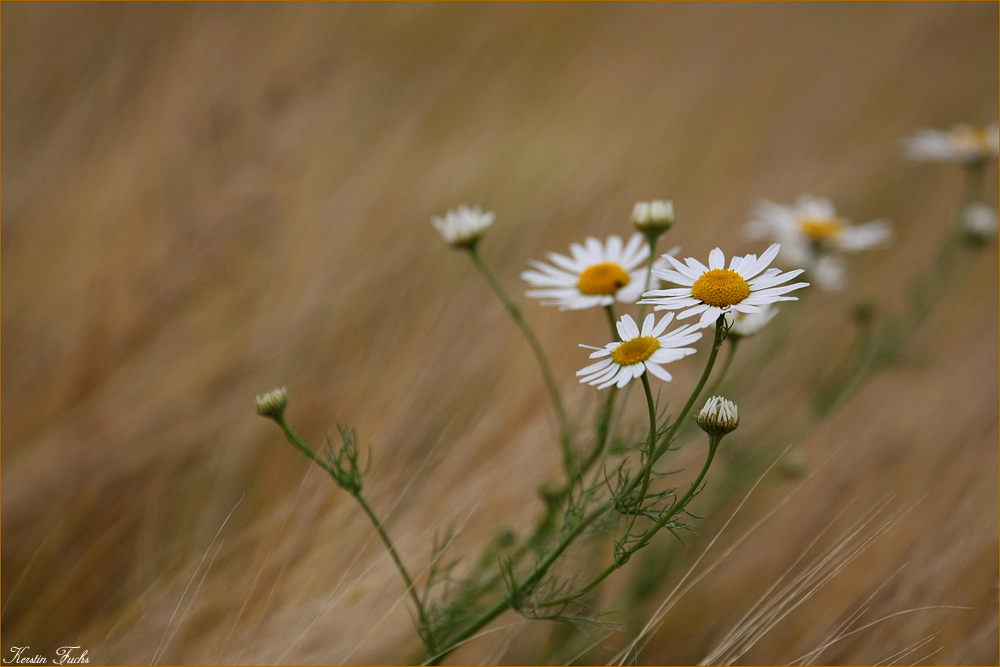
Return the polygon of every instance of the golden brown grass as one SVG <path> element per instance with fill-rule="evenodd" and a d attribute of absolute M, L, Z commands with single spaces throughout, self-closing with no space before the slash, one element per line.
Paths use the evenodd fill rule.
<path fill-rule="evenodd" d="M 337 419 L 351 422 L 375 454 L 369 495 L 414 571 L 426 566 L 433 530 L 470 517 L 455 550 L 473 555 L 504 524 L 524 535 L 540 509 L 533 489 L 560 470 L 554 428 L 529 351 L 465 259 L 444 248 L 428 220 L 463 200 L 498 212 L 482 251 L 515 293 L 524 262 L 588 234 L 622 233 L 635 199 L 674 198 L 680 222 L 665 242 L 701 256 L 714 246 L 753 252 L 738 233 L 758 196 L 789 200 L 804 190 L 831 197 L 853 219 L 891 218 L 899 235 L 893 248 L 854 257 L 851 288 L 842 297 L 815 293 L 788 308 L 788 337 L 759 373 L 763 345 L 746 346 L 725 389 L 739 403 L 743 422 L 699 507 L 712 511 L 688 549 L 661 539 L 641 566 L 662 574 L 648 596 L 635 596 L 637 566 L 612 577 L 598 599 L 629 626 L 581 660 L 605 662 L 632 639 L 729 515 L 757 474 L 790 443 L 814 465 L 839 451 L 798 494 L 675 605 L 639 655 L 646 664 L 700 661 L 848 502 L 844 528 L 892 492 L 888 512 L 910 508 L 869 550 L 749 649 L 744 663 L 787 662 L 813 650 L 862 607 L 867 620 L 926 605 L 968 606 L 899 616 L 828 647 L 819 662 L 874 663 L 916 646 L 907 663 L 939 648 L 934 663 L 998 663 L 998 265 L 995 247 L 965 254 L 960 274 L 903 359 L 819 422 L 808 421 L 811 391 L 847 351 L 853 328 L 845 309 L 855 295 L 871 295 L 884 314 L 901 311 L 950 225 L 960 188 L 960 170 L 904 164 L 898 142 L 920 126 L 997 119 L 997 4 L 645 5 L 44 5 L 2 4 L 2 152 L 3 655 L 15 644 L 46 652 L 71 642 L 89 649 L 96 663 L 405 662 L 419 658 L 402 585 L 357 508 L 251 410 L 254 394 L 287 383 L 296 430 L 317 443 Z M 585 360 L 576 344 L 603 342 L 603 321 L 592 312 L 566 314 L 527 305 L 575 412 L 594 399 L 572 376 Z M 534 662 L 562 631 L 506 614 L 454 656 L 458 662 Z M 714 548 L 720 552 L 798 482 L 768 476 Z M 573 551 L 583 565 L 608 554 L 597 540 Z M 679 366 L 668 399 L 698 371 L 694 362 Z M 701 455 L 694 440 L 677 458 L 681 466 Z M 572 636 L 561 650 L 583 652 L 588 641 Z"/>

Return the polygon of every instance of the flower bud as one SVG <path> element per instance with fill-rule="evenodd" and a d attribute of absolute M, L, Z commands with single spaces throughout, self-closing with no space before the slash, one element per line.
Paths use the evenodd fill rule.
<path fill-rule="evenodd" d="M 695 417 L 696 422 L 700 428 L 710 435 L 721 437 L 735 430 L 739 424 L 738 407 L 732 402 L 720 396 L 715 396 L 708 399 L 705 405 Z"/>
<path fill-rule="evenodd" d="M 651 202 L 637 202 L 633 208 L 632 221 L 637 230 L 644 233 L 650 233 L 661 234 L 667 231 L 674 223 L 673 201 L 656 200 Z"/>
<path fill-rule="evenodd" d="M 477 242 L 479 238 L 494 221 L 496 213 L 490 212 L 485 213 L 478 207 L 470 208 L 462 204 L 457 210 L 449 211 L 444 218 L 434 216 L 432 223 L 442 236 L 446 242 L 456 248 L 470 248 Z"/>
<path fill-rule="evenodd" d="M 281 387 L 256 398 L 255 409 L 259 415 L 273 419 L 277 421 L 281 419 L 288 402 L 288 395 L 287 388 Z"/>
<path fill-rule="evenodd" d="M 545 480 L 538 488 L 538 492 L 543 501 L 548 505 L 558 504 L 565 495 L 565 487 L 557 482 L 550 480 Z"/>
<path fill-rule="evenodd" d="M 973 202 L 965 207 L 961 214 L 962 230 L 968 240 L 974 243 L 981 243 L 996 238 L 1000 228 L 997 213 L 990 207 L 978 202 Z"/>

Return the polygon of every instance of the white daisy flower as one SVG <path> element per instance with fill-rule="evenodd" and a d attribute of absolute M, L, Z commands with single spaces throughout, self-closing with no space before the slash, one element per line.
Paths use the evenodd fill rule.
<path fill-rule="evenodd" d="M 802 194 L 793 206 L 787 206 L 764 200 L 756 207 L 754 219 L 746 225 L 746 235 L 752 239 L 768 238 L 782 244 L 782 258 L 800 266 L 809 262 L 818 251 L 856 252 L 873 248 L 887 243 L 892 237 L 892 225 L 881 219 L 858 225 L 852 225 L 850 221 L 837 215 L 835 208 L 830 200 Z"/>
<path fill-rule="evenodd" d="M 787 206 L 764 200 L 756 207 L 754 219 L 746 224 L 746 236 L 751 239 L 768 238 L 781 244 L 781 260 L 791 266 L 808 268 L 822 289 L 836 291 L 842 289 L 846 272 L 843 262 L 832 253 L 852 253 L 883 246 L 892 239 L 892 227 L 883 219 L 853 226 L 850 221 L 837 215 L 834 205 L 829 200 L 802 194 L 793 206 Z"/>
<path fill-rule="evenodd" d="M 495 212 L 488 212 L 484 213 L 479 206 L 471 208 L 461 204 L 457 210 L 449 211 L 444 218 L 435 216 L 431 222 L 440 233 L 447 243 L 455 247 L 467 247 L 476 242 L 485 230 L 494 222 Z"/>
<path fill-rule="evenodd" d="M 587 239 L 584 246 L 573 242 L 570 247 L 572 257 L 554 253 L 547 254 L 553 265 L 532 260 L 528 262 L 536 270 L 522 271 L 521 278 L 536 288 L 525 292 L 528 297 L 543 299 L 542 305 L 556 305 L 562 310 L 577 310 L 614 304 L 615 300 L 625 303 L 636 303 L 644 288 L 646 273 L 645 263 L 649 255 L 649 249 L 641 234 L 635 232 L 625 244 L 619 236 L 611 235 L 604 244 L 594 236 Z M 666 267 L 664 260 L 655 260 L 654 267 Z"/>
<path fill-rule="evenodd" d="M 919 161 L 932 161 L 969 163 L 980 162 L 991 158 L 996 159 L 1000 153 L 1000 127 L 996 124 L 989 127 L 976 127 L 965 124 L 956 124 L 949 130 L 922 129 L 914 136 L 905 141 L 905 154 L 911 159 Z"/>
<path fill-rule="evenodd" d="M 616 384 L 620 389 L 647 371 L 654 376 L 664 381 L 670 381 L 673 377 L 660 365 L 678 360 L 696 352 L 695 348 L 683 347 L 700 339 L 702 334 L 698 327 L 691 325 L 680 326 L 667 334 L 663 333 L 673 319 L 673 313 L 668 313 L 656 325 L 655 315 L 651 313 L 645 317 L 641 331 L 629 315 L 623 315 L 616 327 L 622 341 L 610 343 L 603 348 L 581 345 L 594 351 L 589 358 L 601 360 L 576 372 L 582 383 L 597 385 L 600 390 Z"/>
<path fill-rule="evenodd" d="M 632 216 L 633 225 L 641 232 L 651 231 L 657 234 L 661 234 L 670 228 L 674 223 L 673 201 L 655 200 L 651 202 L 637 202 L 634 206 Z"/>
<path fill-rule="evenodd" d="M 779 312 L 778 308 L 769 304 L 762 306 L 761 311 L 756 313 L 734 312 L 727 313 L 727 322 L 729 326 L 728 338 L 745 338 L 754 335 L 770 322 Z"/>
<path fill-rule="evenodd" d="M 1000 229 L 997 212 L 988 206 L 978 202 L 973 202 L 966 206 L 961 215 L 962 228 L 966 235 L 975 240 L 985 240 L 996 238 Z"/>
<path fill-rule="evenodd" d="M 723 313 L 731 311 L 749 313 L 761 312 L 761 307 L 778 301 L 797 300 L 797 297 L 783 296 L 789 292 L 807 286 L 806 282 L 783 284 L 803 273 L 802 269 L 783 273 L 775 268 L 767 268 L 780 251 L 780 244 L 772 244 L 759 259 L 754 253 L 743 257 L 734 256 L 726 269 L 724 252 L 717 248 L 710 252 L 708 267 L 693 258 L 688 258 L 685 264 L 669 256 L 664 256 L 676 270 L 654 268 L 653 272 L 659 279 L 677 284 L 683 287 L 645 292 L 640 303 L 655 304 L 655 310 L 683 310 L 678 319 L 701 314 L 698 327 L 704 327 L 716 322 Z"/>

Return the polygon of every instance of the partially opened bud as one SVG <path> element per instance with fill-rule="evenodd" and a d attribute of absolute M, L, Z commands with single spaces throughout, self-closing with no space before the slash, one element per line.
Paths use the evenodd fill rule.
<path fill-rule="evenodd" d="M 700 428 L 710 435 L 721 437 L 735 430 L 739 424 L 738 407 L 732 402 L 720 396 L 715 396 L 708 399 L 705 405 L 695 417 L 696 422 Z"/>
<path fill-rule="evenodd" d="M 281 387 L 256 398 L 255 409 L 259 415 L 273 419 L 277 421 L 281 419 L 288 402 L 288 395 L 287 388 Z"/>
<path fill-rule="evenodd" d="M 644 233 L 650 233 L 661 234 L 669 229 L 674 223 L 673 201 L 656 200 L 651 202 L 637 202 L 634 207 L 632 215 L 632 221 L 637 230 Z"/>
<path fill-rule="evenodd" d="M 471 208 L 461 204 L 457 210 L 449 211 L 444 218 L 434 217 L 431 222 L 447 243 L 457 248 L 470 248 L 477 242 L 479 238 L 494 221 L 496 215 L 492 212 L 483 212 L 479 206 Z"/>

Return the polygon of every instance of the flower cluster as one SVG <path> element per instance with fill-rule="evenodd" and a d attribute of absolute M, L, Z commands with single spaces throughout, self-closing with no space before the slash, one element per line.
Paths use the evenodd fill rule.
<path fill-rule="evenodd" d="M 744 230 L 747 238 L 772 242 L 761 254 L 727 255 L 718 247 L 704 259 L 675 257 L 679 247 L 658 256 L 657 243 L 676 223 L 672 200 L 637 201 L 630 216 L 635 232 L 626 239 L 616 234 L 569 244 L 569 254 L 547 253 L 547 261 L 530 260 L 521 277 L 529 287 L 524 295 L 565 312 L 594 310 L 608 321 L 610 341 L 601 346 L 579 345 L 590 351 L 588 364 L 575 373 L 578 381 L 602 391 L 591 438 L 570 416 L 542 345 L 519 307 L 487 265 L 478 247 L 482 236 L 495 221 L 495 213 L 463 205 L 431 221 L 448 245 L 465 251 L 522 333 L 536 358 L 558 425 L 564 478 L 538 487 L 547 511 L 533 532 L 500 559 L 497 553 L 518 541 L 508 531 L 486 549 L 479 562 L 501 562 L 499 573 L 480 567 L 459 584 L 438 560 L 453 539 L 435 541 L 427 576 L 411 577 L 382 522 L 365 499 L 357 436 L 351 427 L 340 428 L 342 445 L 317 452 L 293 431 L 284 418 L 289 392 L 281 387 L 256 398 L 255 412 L 276 422 L 291 445 L 317 464 L 361 506 L 389 553 L 412 604 L 417 631 L 426 648 L 427 664 L 435 664 L 509 608 L 527 617 L 580 621 L 590 592 L 663 529 L 673 532 L 691 528 L 689 504 L 702 490 L 722 438 L 740 426 L 737 404 L 715 393 L 741 341 L 760 332 L 778 313 L 777 303 L 799 299 L 794 293 L 814 282 L 827 291 L 844 288 L 847 255 L 888 245 L 894 233 L 884 219 L 853 225 L 828 200 L 804 194 L 789 206 L 762 199 Z M 982 202 L 983 166 L 998 156 L 997 127 L 981 128 L 960 125 L 946 131 L 923 130 L 905 144 L 911 159 L 956 162 L 966 169 L 967 191 L 958 210 L 957 229 L 972 240 L 995 237 L 1000 226 L 996 212 Z M 890 357 L 886 345 L 872 334 L 874 305 L 864 298 L 855 300 L 854 316 L 860 341 L 845 373 L 816 395 L 817 410 L 827 409 L 862 377 Z M 617 515 L 610 565 L 594 579 L 574 590 L 576 579 L 549 572 L 577 536 Z M 669 487 L 660 459 L 677 448 L 682 426 L 693 421 L 708 435 L 708 453 L 700 470 L 687 487 Z M 700 377 L 679 409 L 668 417 L 651 387 L 651 378 L 670 383 L 675 378 L 666 366 L 696 354 L 696 343 L 712 340 Z M 616 429 L 636 379 L 642 384 L 649 422 L 644 444 Z M 915 300 L 908 326 L 915 324 L 927 309 L 927 301 Z M 729 342 L 720 371 L 713 370 L 725 341 Z M 895 330 L 882 337 L 895 346 L 901 338 Z M 694 405 L 704 395 L 711 396 L 698 411 Z M 636 308 L 637 314 L 615 312 L 615 308 Z M 533 566 L 523 556 L 535 555 Z M 940 261 L 942 273 L 950 262 Z"/>

